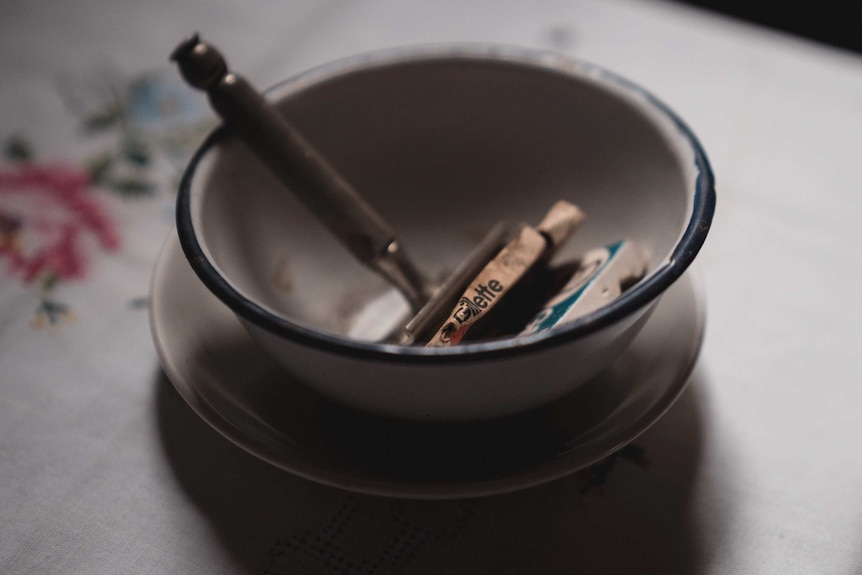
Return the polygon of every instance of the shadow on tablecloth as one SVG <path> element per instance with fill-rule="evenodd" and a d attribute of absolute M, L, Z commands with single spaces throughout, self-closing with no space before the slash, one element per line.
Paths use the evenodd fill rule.
<path fill-rule="evenodd" d="M 204 423 L 182 400 L 162 373 L 156 379 L 155 408 L 164 449 L 178 480 L 192 502 L 210 520 L 223 545 L 249 572 L 272 574 L 318 573 L 322 574 L 507 573 L 699 573 L 732 508 L 710 509 L 710 515 L 695 505 L 701 456 L 708 431 L 708 385 L 702 372 L 696 371 L 688 388 L 668 414 L 624 452 L 584 471 L 542 486 L 506 495 L 454 501 L 410 501 L 352 494 L 307 481 L 268 465 L 230 443 Z"/>

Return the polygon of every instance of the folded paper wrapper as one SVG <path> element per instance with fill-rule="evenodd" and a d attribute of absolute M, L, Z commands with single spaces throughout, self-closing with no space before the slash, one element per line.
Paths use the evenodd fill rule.
<path fill-rule="evenodd" d="M 633 242 L 625 240 L 587 252 L 579 261 L 578 268 L 567 283 L 526 326 L 520 335 L 529 335 L 550 329 L 556 326 L 572 322 L 597 310 L 619 296 L 626 290 L 643 277 L 646 271 L 648 258 L 641 248 Z"/>
<path fill-rule="evenodd" d="M 470 329 L 474 325 L 496 307 L 499 302 L 541 262 L 549 259 L 560 245 L 571 236 L 584 219 L 584 214 L 577 206 L 562 200 L 554 205 L 536 228 L 523 226 L 517 236 L 511 241 L 488 263 L 463 292 L 455 307 L 428 343 L 427 347 L 445 347 L 459 343 Z"/>
<path fill-rule="evenodd" d="M 468 286 L 443 324 L 427 344 L 428 347 L 444 347 L 458 344 L 477 323 L 484 321 L 516 287 L 520 287 L 523 296 L 525 285 L 531 281 L 559 247 L 573 234 L 584 218 L 583 212 L 571 203 L 561 201 L 556 203 L 537 227 L 523 226 L 516 238 L 507 244 L 482 270 Z M 648 257 L 638 245 L 628 240 L 623 240 L 587 252 L 568 273 L 561 269 L 547 271 L 543 280 L 534 281 L 537 290 L 548 289 L 551 276 L 569 273 L 569 277 L 561 288 L 553 290 L 539 310 L 516 335 L 528 335 L 548 330 L 556 326 L 572 322 L 597 310 L 619 296 L 643 277 L 647 269 Z M 536 295 L 531 294 L 523 304 L 528 308 Z"/>

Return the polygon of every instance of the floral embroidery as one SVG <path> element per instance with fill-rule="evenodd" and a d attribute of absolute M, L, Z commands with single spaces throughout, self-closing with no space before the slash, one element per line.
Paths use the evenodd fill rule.
<path fill-rule="evenodd" d="M 69 310 L 67 305 L 51 299 L 43 298 L 37 309 L 36 313 L 31 321 L 31 325 L 35 328 L 40 329 L 49 326 L 56 326 L 62 323 L 67 323 L 75 320 L 74 314 Z"/>
<path fill-rule="evenodd" d="M 90 179 L 86 172 L 63 165 L 47 166 L 25 164 L 10 170 L 0 171 L 0 194 L 3 198 L 0 208 L 0 252 L 9 259 L 12 272 L 21 274 L 26 283 L 31 283 L 39 276 L 58 279 L 81 279 L 85 269 L 85 252 L 82 245 L 87 235 L 92 235 L 104 250 L 115 250 L 119 245 L 119 238 L 102 207 L 88 192 Z"/>
<path fill-rule="evenodd" d="M 203 101 L 176 77 L 162 73 L 144 74 L 130 80 L 107 70 L 83 81 L 62 79 L 57 84 L 68 109 L 80 119 L 85 147 L 93 151 L 93 144 L 99 144 L 95 152 L 77 166 L 69 163 L 38 163 L 28 142 L 19 136 L 10 137 L 3 147 L 8 166 L 0 166 L 0 267 L 37 292 L 39 301 L 32 323 L 33 327 L 54 326 L 75 319 L 69 307 L 55 298 L 59 287 L 63 282 L 84 280 L 92 257 L 99 253 L 117 251 L 120 245 L 119 234 L 97 189 L 113 192 L 122 197 L 152 197 L 160 190 L 175 190 L 183 165 L 214 122 Z M 146 298 L 139 298 L 130 304 L 131 309 L 139 309 Z"/>
<path fill-rule="evenodd" d="M 24 162 L 0 171 L 0 259 L 5 260 L 7 271 L 19 277 L 26 284 L 36 286 L 41 300 L 33 325 L 56 324 L 72 317 L 65 305 L 52 299 L 57 284 L 63 281 L 83 279 L 86 273 L 89 253 L 94 249 L 113 251 L 119 248 L 120 239 L 104 208 L 90 192 L 90 179 L 87 172 L 65 165 L 43 165 Z"/>
<path fill-rule="evenodd" d="M 168 76 L 162 73 L 150 73 L 128 80 L 105 71 L 99 76 L 83 82 L 67 80 L 59 83 L 61 95 L 70 111 L 80 118 L 82 130 L 87 137 L 106 139 L 108 144 L 86 162 L 94 184 L 124 196 L 142 196 L 151 195 L 161 188 L 175 189 L 183 166 L 194 148 L 214 124 L 211 115 L 200 97 L 173 75 Z M 168 175 L 168 181 L 163 181 L 163 175 Z"/>
<path fill-rule="evenodd" d="M 642 446 L 635 444 L 628 444 L 618 451 L 613 453 L 603 460 L 583 470 L 576 475 L 585 482 L 580 491 L 582 496 L 596 489 L 601 496 L 606 496 L 605 486 L 613 469 L 619 459 L 632 463 L 642 468 L 647 468 L 651 464 L 645 450 Z"/>
<path fill-rule="evenodd" d="M 395 500 L 376 500 L 349 495 L 324 525 L 277 539 L 268 554 L 268 563 L 262 571 L 267 575 L 278 575 L 284 573 L 316 573 L 323 575 L 363 574 L 374 575 L 408 571 L 410 566 L 430 547 L 456 541 L 476 512 L 476 500 L 465 500 L 442 503 L 429 513 L 427 506 L 411 504 Z M 355 545 L 357 540 L 364 542 L 362 546 Z M 373 525 L 374 530 L 368 530 L 368 525 Z"/>

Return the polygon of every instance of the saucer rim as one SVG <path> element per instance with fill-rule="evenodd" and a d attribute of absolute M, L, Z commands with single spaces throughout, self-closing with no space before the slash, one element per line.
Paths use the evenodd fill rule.
<path fill-rule="evenodd" d="M 162 332 L 165 321 L 159 313 L 162 299 L 173 278 L 165 270 L 173 263 L 172 258 L 191 269 L 183 255 L 175 229 L 165 241 L 159 254 L 151 281 L 150 331 L 162 368 L 174 388 L 196 415 L 229 441 L 255 457 L 292 474 L 320 484 L 366 495 L 427 500 L 441 500 L 493 496 L 529 488 L 562 478 L 596 463 L 630 443 L 646 431 L 668 411 L 686 388 L 697 363 L 704 340 L 706 324 L 702 282 L 698 267 L 694 265 L 676 281 L 687 283 L 693 302 L 691 321 L 700 324 L 693 328 L 693 344 L 686 354 L 686 365 L 675 372 L 675 379 L 648 408 L 608 437 L 598 438 L 585 454 L 576 454 L 585 445 L 567 445 L 561 456 L 551 456 L 541 463 L 499 478 L 487 479 L 424 482 L 370 475 L 364 476 L 326 468 L 307 456 L 307 451 L 297 451 L 290 462 L 283 457 L 290 454 L 282 449 L 281 458 L 271 446 L 262 445 L 216 408 L 189 382 L 195 378 L 182 372 Z M 649 336 L 649 321 L 632 343 Z M 211 301 L 200 306 L 219 305 L 231 310 L 222 302 L 213 296 Z M 668 304 L 664 296 L 658 303 L 655 313 Z M 193 272 L 188 279 L 200 283 L 200 289 L 207 290 Z M 327 402 L 325 398 L 317 396 L 321 402 Z"/>

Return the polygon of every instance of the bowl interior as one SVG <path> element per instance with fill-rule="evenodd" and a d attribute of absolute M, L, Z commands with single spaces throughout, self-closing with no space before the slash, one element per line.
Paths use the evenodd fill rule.
<path fill-rule="evenodd" d="M 582 207 L 588 218 L 556 259 L 568 260 L 587 250 L 623 238 L 635 241 L 649 254 L 651 271 L 668 258 L 690 217 L 694 184 L 693 153 L 671 121 L 653 107 L 643 95 L 596 74 L 574 68 L 564 70 L 522 62 L 453 56 L 383 63 L 312 76 L 284 84 L 270 94 L 282 112 L 395 227 L 406 249 L 431 279 L 446 277 L 497 220 L 536 224 L 555 201 L 564 198 Z M 298 200 L 273 179 L 241 143 L 229 135 L 216 141 L 202 156 L 192 179 L 191 207 L 198 240 L 215 265 L 234 288 L 260 304 L 303 325 L 340 334 L 347 334 L 356 312 L 388 287 L 381 279 L 356 262 Z"/>

